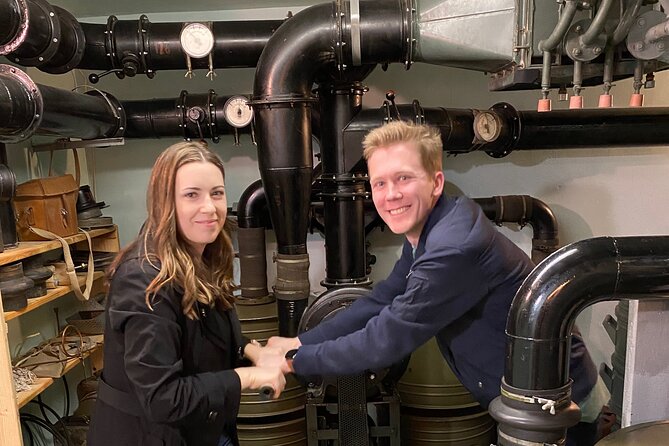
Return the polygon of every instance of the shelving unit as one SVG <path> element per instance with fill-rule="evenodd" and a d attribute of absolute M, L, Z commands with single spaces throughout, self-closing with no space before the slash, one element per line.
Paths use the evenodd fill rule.
<path fill-rule="evenodd" d="M 45 296 L 29 299 L 27 307 L 17 311 L 3 312 L 2 329 L 0 329 L 0 431 L 6 444 L 18 445 L 22 444 L 18 410 L 49 387 L 55 380 L 51 378 L 38 378 L 29 390 L 17 394 L 14 390 L 8 341 L 8 327 L 6 322 L 20 317 L 29 312 L 69 294 L 73 289 L 69 286 L 60 286 L 49 290 Z M 17 247 L 0 253 L 0 266 L 19 261 L 39 254 L 63 249 L 59 241 L 45 241 L 43 242 L 20 242 Z M 120 247 L 116 226 L 89 231 L 93 251 L 117 252 Z M 84 233 L 64 238 L 70 246 L 74 246 L 78 249 L 89 249 Z M 100 357 L 102 349 L 100 344 L 83 354 L 83 359 L 92 356 Z M 68 372 L 81 363 L 82 358 L 74 358 L 66 363 L 64 373 Z M 95 272 L 93 288 L 101 288 L 103 272 Z M 79 277 L 80 287 L 85 281 L 85 277 Z M 2 310 L 2 303 L 0 299 L 0 313 Z"/>

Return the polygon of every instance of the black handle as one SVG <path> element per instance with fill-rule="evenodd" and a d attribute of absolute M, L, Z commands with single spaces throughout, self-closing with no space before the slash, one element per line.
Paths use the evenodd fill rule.
<path fill-rule="evenodd" d="M 264 386 L 260 388 L 259 394 L 261 399 L 266 401 L 269 400 L 273 399 L 274 395 L 274 390 L 272 387 L 268 386 Z"/>

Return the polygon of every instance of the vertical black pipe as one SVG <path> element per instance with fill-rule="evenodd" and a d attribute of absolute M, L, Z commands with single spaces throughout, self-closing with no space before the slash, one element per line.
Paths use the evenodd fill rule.
<path fill-rule="evenodd" d="M 263 223 L 267 216 L 266 199 L 261 181 L 257 180 L 253 183 L 242 193 L 237 207 L 238 237 L 238 242 L 240 265 L 241 296 L 245 298 L 258 298 L 268 296 L 267 281 L 266 247 L 265 242 L 265 227 Z"/>
<path fill-rule="evenodd" d="M 362 107 L 362 97 L 364 90 L 360 84 L 356 82 L 343 84 L 331 83 L 322 84 L 319 91 L 321 117 L 329 125 L 323 127 L 321 138 L 322 174 L 322 190 L 321 195 L 324 205 L 326 260 L 326 277 L 322 285 L 327 287 L 354 283 L 359 284 L 367 281 L 365 240 L 364 203 L 368 195 L 365 189 L 366 174 L 349 173 L 355 162 L 361 158 L 361 147 L 344 146 L 343 130 Z"/>

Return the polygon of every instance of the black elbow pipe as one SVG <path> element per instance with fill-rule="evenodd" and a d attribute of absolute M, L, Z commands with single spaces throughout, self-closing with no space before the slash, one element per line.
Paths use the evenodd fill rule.
<path fill-rule="evenodd" d="M 90 139 L 122 136 L 125 124 L 125 116 L 119 102 L 112 95 L 95 91 L 88 95 L 36 84 L 22 71 L 15 67 L 7 65 L 0 65 L 0 141 L 11 143 L 22 141 L 36 134 L 45 134 Z"/>
<path fill-rule="evenodd" d="M 242 194 L 237 206 L 238 242 L 240 265 L 240 279 L 241 297 L 250 299 L 261 298 L 269 295 L 267 287 L 267 271 L 264 220 L 268 220 L 266 199 L 261 181 L 257 180 L 249 186 Z"/>
<path fill-rule="evenodd" d="M 267 201 L 264 189 L 261 180 L 257 180 L 247 187 L 240 197 L 237 207 L 237 220 L 239 228 L 253 228 L 262 227 L 267 229 L 271 229 L 271 221 L 269 221 L 269 216 L 267 208 Z"/>
<path fill-rule="evenodd" d="M 488 198 L 478 198 L 474 199 L 481 207 L 488 218 L 497 224 L 505 222 L 514 222 L 522 227 L 527 224 L 531 225 L 533 230 L 532 247 L 532 260 L 537 264 L 558 248 L 559 244 L 557 220 L 549 206 L 539 199 L 525 195 L 512 195 L 510 196 L 496 196 Z"/>
<path fill-rule="evenodd" d="M 571 384 L 569 377 L 570 339 L 575 319 L 582 309 L 597 302 L 625 298 L 664 298 L 669 292 L 669 236 L 652 237 L 600 237 L 577 242 L 558 250 L 542 262 L 524 281 L 513 300 L 507 323 L 507 351 L 502 396 L 495 399 L 490 407 L 491 414 L 500 423 L 499 430 L 507 436 L 524 440 L 557 442 L 564 437 L 566 427 L 578 421 L 578 417 L 573 416 L 573 407 L 566 406 L 570 396 Z M 540 409 L 540 402 L 529 398 L 543 395 L 555 395 L 557 415 L 549 415 Z M 572 414 L 562 418 L 562 409 Z M 539 420 L 549 419 L 548 427 Z M 507 444 L 524 444 L 512 442 Z"/>
<path fill-rule="evenodd" d="M 340 2 L 310 6 L 285 22 L 269 40 L 259 60 L 255 77 L 253 106 L 255 110 L 258 135 L 260 170 L 270 206 L 270 212 L 277 236 L 279 253 L 298 254 L 306 253 L 306 238 L 312 166 L 310 115 L 314 99 L 311 93 L 312 85 L 320 71 L 334 66 L 343 70 L 349 65 L 351 45 L 342 45 L 350 42 L 350 29 L 344 21 L 351 19 L 341 8 Z M 402 60 L 406 43 L 403 39 L 405 32 L 404 10 L 399 2 L 372 1 L 361 3 L 360 22 L 361 47 L 360 54 L 363 65 Z"/>

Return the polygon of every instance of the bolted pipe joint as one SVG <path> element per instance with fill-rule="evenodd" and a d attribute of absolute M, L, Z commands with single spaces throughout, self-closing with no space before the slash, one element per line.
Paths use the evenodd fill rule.
<path fill-rule="evenodd" d="M 547 444 L 564 446 L 567 429 L 579 422 L 581 415 L 580 409 L 571 399 L 571 381 L 566 385 L 560 388 L 539 391 L 535 390 L 521 389 L 510 386 L 503 381 L 501 387 L 501 395 L 493 400 L 488 409 L 490 414 L 498 423 L 498 445 L 503 446 L 538 446 Z"/>

